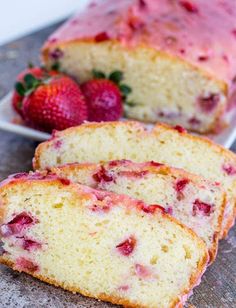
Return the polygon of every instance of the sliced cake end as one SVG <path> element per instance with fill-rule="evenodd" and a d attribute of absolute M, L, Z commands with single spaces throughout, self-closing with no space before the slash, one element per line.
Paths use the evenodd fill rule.
<path fill-rule="evenodd" d="M 56 177 L 37 174 L 16 176 L 1 185 L 0 192 L 0 208 L 1 212 L 0 227 L 2 244 L 2 254 L 0 261 L 19 271 L 23 271 L 42 280 L 71 291 L 130 307 L 178 307 L 193 287 L 197 284 L 206 267 L 208 260 L 208 255 L 205 243 L 191 231 L 164 213 L 157 206 L 154 210 L 144 203 L 125 196 L 96 190 L 76 184 L 71 184 L 67 181 Z"/>

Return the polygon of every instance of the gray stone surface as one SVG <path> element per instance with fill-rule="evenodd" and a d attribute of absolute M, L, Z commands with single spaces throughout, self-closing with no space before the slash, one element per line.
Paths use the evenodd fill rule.
<path fill-rule="evenodd" d="M 70 308 L 79 307 L 112 307 L 112 305 L 90 299 L 64 291 L 36 280 L 24 274 L 20 274 L 16 273 L 4 266 L 0 266 L 0 308 L 11 307 L 23 308 L 34 307 L 55 307 L 59 308 L 66 307 Z M 209 268 L 204 276 L 201 285 L 194 290 L 194 293 L 189 302 L 198 308 L 236 308 L 236 227 L 230 233 L 226 240 L 221 241 L 217 258 L 214 264 Z M 39 51 L 42 44 L 46 38 L 56 27 L 56 25 L 1 47 L 0 48 L 0 97 L 4 96 L 12 87 L 14 83 L 16 74 L 26 67 L 28 61 L 39 63 Z M 30 170 L 33 155 L 36 143 L 16 135 L 0 131 L 0 180 L 13 173 Z M 236 144 L 231 148 L 236 149 Z"/>

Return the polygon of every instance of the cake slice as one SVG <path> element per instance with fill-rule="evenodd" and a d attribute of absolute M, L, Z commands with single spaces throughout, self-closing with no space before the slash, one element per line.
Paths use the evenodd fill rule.
<path fill-rule="evenodd" d="M 109 0 L 95 0 L 86 8 L 68 21 L 52 34 L 42 48 L 42 55 L 43 63 L 48 67 L 59 65 L 63 71 L 75 77 L 81 83 L 91 78 L 93 70 L 103 71 L 107 76 L 118 69 L 124 73 L 124 81 L 132 90 L 125 105 L 127 117 L 150 122 L 160 121 L 172 124 L 180 124 L 189 129 L 203 133 L 211 131 L 216 132 L 224 122 L 222 117 L 227 108 L 227 103 L 234 103 L 236 62 L 235 58 L 236 50 L 236 2 L 231 0 L 220 1 L 216 0 L 173 1 L 167 0 L 121 0 L 117 1 Z"/>
<path fill-rule="evenodd" d="M 217 251 L 219 236 L 221 228 L 225 205 L 225 192 L 222 191 L 218 183 L 212 183 L 190 173 L 153 162 L 143 163 L 135 163 L 125 160 L 113 161 L 102 164 L 67 164 L 60 167 L 54 167 L 51 171 L 60 177 L 101 190 L 105 190 L 128 195 L 134 198 L 143 200 L 146 204 L 160 204 L 166 212 L 193 230 L 199 236 L 204 240 L 208 248 L 211 262 L 215 259 Z"/>
<path fill-rule="evenodd" d="M 204 242 L 193 232 L 168 215 L 157 205 L 150 206 L 127 196 L 97 190 L 77 184 L 71 184 L 68 180 L 44 174 L 36 173 L 31 175 L 19 174 L 12 177 L 3 184 L 0 189 L 0 226 L 2 245 L 2 254 L 0 262 L 9 266 L 16 270 L 25 272 L 44 281 L 74 292 L 78 292 L 91 297 L 130 307 L 166 308 L 171 307 L 182 307 L 182 302 L 199 280 L 205 269 L 208 261 L 208 254 Z"/>
<path fill-rule="evenodd" d="M 155 161 L 177 167 L 204 177 L 209 180 L 215 182 L 220 182 L 227 193 L 227 202 L 223 226 L 222 236 L 225 236 L 232 225 L 233 225 L 236 212 L 235 202 L 236 198 L 236 155 L 220 146 L 205 138 L 194 136 L 187 133 L 180 127 L 172 128 L 166 125 L 159 124 L 150 129 L 140 123 L 128 121 L 126 122 L 87 123 L 75 128 L 71 128 L 61 132 L 57 132 L 52 139 L 41 144 L 36 150 L 34 164 L 35 169 L 42 169 L 67 163 L 78 162 L 96 162 L 94 163 L 119 159 L 129 159 L 138 162 Z"/>

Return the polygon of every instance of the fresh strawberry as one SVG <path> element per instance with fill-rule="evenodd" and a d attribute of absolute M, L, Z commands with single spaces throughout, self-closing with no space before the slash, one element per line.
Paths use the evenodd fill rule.
<path fill-rule="evenodd" d="M 37 78 L 42 78 L 49 75 L 55 75 L 59 73 L 56 71 L 50 71 L 48 72 L 44 69 L 40 67 L 31 67 L 27 69 L 26 69 L 20 73 L 17 77 L 16 81 L 19 82 L 23 83 L 24 86 L 25 84 L 24 77 L 29 74 L 30 74 Z M 22 106 L 23 96 L 21 95 L 15 90 L 13 93 L 12 100 L 12 104 L 14 109 L 17 113 L 23 117 Z"/>
<path fill-rule="evenodd" d="M 29 79 L 27 83 L 32 85 L 31 89 L 28 87 L 23 100 L 23 114 L 26 124 L 32 127 L 45 131 L 50 132 L 54 129 L 58 130 L 62 130 L 72 126 L 75 126 L 80 124 L 87 119 L 87 106 L 83 95 L 77 83 L 72 79 L 64 75 L 58 75 L 43 79 L 36 79 L 31 74 L 31 82 Z"/>
<path fill-rule="evenodd" d="M 122 98 L 121 93 L 119 88 L 113 81 L 102 78 L 103 79 L 93 79 L 86 82 L 82 84 L 81 88 L 86 99 L 87 100 L 88 110 L 89 111 L 88 118 L 89 121 L 98 121 L 96 122 L 105 121 L 111 121 L 118 120 L 122 116 L 123 112 Z"/>

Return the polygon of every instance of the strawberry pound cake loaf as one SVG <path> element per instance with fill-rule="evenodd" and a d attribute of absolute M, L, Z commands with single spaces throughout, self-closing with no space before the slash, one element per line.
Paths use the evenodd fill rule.
<path fill-rule="evenodd" d="M 0 262 L 9 266 L 16 270 L 25 272 L 44 281 L 74 292 L 78 292 L 91 297 L 130 307 L 166 308 L 173 307 L 180 307 L 193 287 L 198 284 L 208 262 L 208 255 L 205 243 L 190 230 L 162 211 L 158 205 L 149 206 L 142 202 L 126 196 L 97 190 L 77 184 L 72 184 L 67 180 L 44 174 L 36 173 L 30 175 L 22 174 L 15 175 L 1 185 L 0 192 L 0 228 L 2 244 Z"/>
<path fill-rule="evenodd" d="M 125 160 L 113 161 L 102 164 L 67 164 L 61 167 L 52 168 L 51 172 L 56 174 L 60 177 L 95 188 L 128 195 L 134 198 L 143 200 L 146 204 L 161 204 L 164 212 L 168 213 L 190 228 L 205 241 L 209 250 L 210 260 L 212 262 L 216 256 L 219 236 L 225 207 L 225 193 L 220 188 L 219 183 L 212 183 L 205 180 L 198 176 L 193 175 L 180 169 L 175 169 L 155 162 L 141 163 L 135 163 Z"/>
<path fill-rule="evenodd" d="M 178 0 L 122 0 L 116 1 L 106 0 L 90 2 L 87 8 L 68 21 L 49 37 L 42 50 L 42 58 L 45 65 L 50 67 L 54 64 L 59 64 L 62 70 L 78 79 L 79 83 L 91 79 L 93 70 L 101 71 L 107 75 L 116 70 L 122 71 L 124 75 L 124 82 L 133 90 L 125 104 L 127 117 L 150 122 L 162 121 L 172 124 L 180 124 L 191 130 L 203 133 L 217 131 L 223 123 L 222 116 L 233 98 L 235 90 L 236 58 L 236 2 L 231 0 L 192 0 L 188 1 Z"/>
<path fill-rule="evenodd" d="M 200 175 L 213 182 L 220 183 L 227 193 L 227 203 L 223 223 L 223 231 L 221 236 L 225 236 L 234 222 L 236 211 L 235 203 L 236 197 L 236 155 L 232 152 L 220 146 L 205 138 L 194 136 L 187 133 L 183 128 L 179 126 L 172 128 L 166 125 L 156 125 L 152 129 L 148 129 L 143 125 L 137 122 L 126 121 L 126 122 L 87 123 L 80 126 L 56 133 L 52 139 L 40 144 L 36 150 L 34 161 L 34 169 L 41 169 L 49 168 L 63 164 L 77 162 L 81 163 L 86 162 L 91 162 L 98 163 L 113 160 L 128 159 L 137 162 L 142 162 L 153 161 L 184 169 L 189 172 Z"/>

